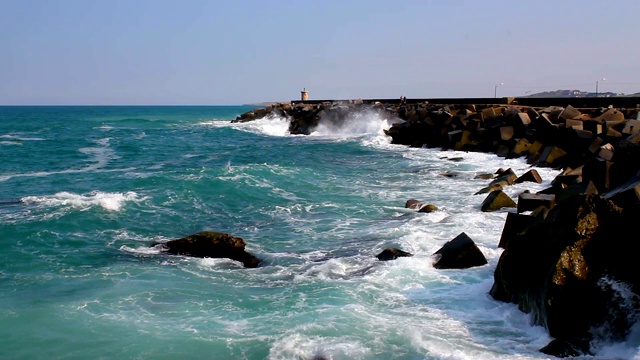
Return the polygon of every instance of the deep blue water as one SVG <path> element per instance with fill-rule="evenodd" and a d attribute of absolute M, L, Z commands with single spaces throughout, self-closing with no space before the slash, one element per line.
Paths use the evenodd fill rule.
<path fill-rule="evenodd" d="M 529 318 L 510 304 L 495 302 L 488 294 L 501 250 L 497 246 L 507 212 L 481 213 L 482 196 L 473 194 L 487 183 L 474 175 L 510 167 L 520 175 L 529 169 L 522 159 L 507 160 L 491 155 L 393 146 L 383 132 L 389 120 L 362 113 L 340 128 L 321 128 L 310 136 L 288 136 L 286 119 L 267 119 L 238 125 L 229 122 L 252 106 L 97 106 L 43 107 L 0 107 L 0 359 L 310 359 L 315 356 L 336 359 L 545 359 L 537 350 L 550 340 L 544 329 L 529 325 Z M 245 239 L 248 251 L 261 258 L 263 266 L 251 270 L 229 259 L 201 259 L 162 255 L 149 244 L 181 237 L 204 230 L 226 232 Z M 468 270 L 435 270 L 431 254 L 463 231 L 479 245 L 490 264 Z M 594 358 L 621 359 L 636 356 L 639 343 L 604 344 Z M 539 168 L 545 184 L 518 184 L 506 190 L 514 198 L 525 189 L 536 191 L 547 186 L 557 172 Z M 400 247 L 415 256 L 381 263 L 374 256 L 387 246 Z M 433 203 L 440 209 L 427 215 L 403 208 L 411 197 Z M 445 172 L 456 173 L 456 177 L 440 176 Z"/>

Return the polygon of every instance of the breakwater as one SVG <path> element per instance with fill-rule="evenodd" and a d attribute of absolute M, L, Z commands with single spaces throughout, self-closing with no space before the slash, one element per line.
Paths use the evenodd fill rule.
<path fill-rule="evenodd" d="M 563 106 L 552 104 L 526 105 L 517 100 L 500 103 L 477 98 L 475 102 L 439 103 L 412 100 L 374 101 L 359 100 L 285 103 L 254 110 L 238 116 L 233 122 L 250 121 L 270 116 L 287 117 L 291 134 L 310 134 L 320 124 L 339 124 L 350 121 L 354 113 L 376 113 L 394 123 L 386 132 L 394 144 L 418 147 L 494 153 L 498 156 L 512 158 L 523 157 L 533 167 L 551 167 L 563 170 L 554 180 L 550 188 L 534 194 L 525 192 L 518 197 L 515 211 L 509 214 L 498 246 L 504 249 L 494 274 L 494 284 L 489 294 L 496 300 L 516 303 L 521 310 L 531 314 L 534 323 L 544 326 L 555 339 L 541 351 L 561 357 L 589 353 L 591 342 L 625 339 L 637 318 L 640 280 L 634 258 L 639 246 L 630 234 L 634 234 L 634 220 L 639 217 L 640 181 L 640 117 L 637 106 L 614 106 L 610 98 L 597 98 L 593 101 L 607 101 L 601 106 L 584 107 L 565 102 Z M 488 193 L 487 200 L 502 192 L 500 186 L 509 186 L 515 179 L 506 176 Z"/>

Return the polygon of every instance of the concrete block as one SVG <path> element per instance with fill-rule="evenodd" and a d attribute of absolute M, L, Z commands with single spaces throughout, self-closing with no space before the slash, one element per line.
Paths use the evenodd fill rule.
<path fill-rule="evenodd" d="M 516 115 L 521 123 L 526 126 L 530 124 L 531 123 L 531 119 L 528 113 L 525 113 L 521 112 Z"/>
<path fill-rule="evenodd" d="M 598 190 L 591 180 L 586 182 L 579 182 L 570 185 L 563 189 L 557 194 L 556 198 L 558 203 L 574 195 L 579 195 L 577 194 L 586 195 L 592 195 L 598 194 Z"/>
<path fill-rule="evenodd" d="M 565 188 L 571 185 L 582 181 L 582 176 L 578 174 L 574 174 L 568 175 L 569 174 L 565 174 L 563 175 L 559 175 L 555 177 L 551 184 L 555 187 L 558 188 Z"/>
<path fill-rule="evenodd" d="M 583 128 L 583 129 L 589 131 L 595 135 L 597 135 L 603 133 L 603 124 L 598 122 L 599 121 L 591 120 L 585 120 L 582 122 Z"/>
<path fill-rule="evenodd" d="M 627 120 L 625 123 L 624 129 L 622 131 L 623 134 L 635 134 L 640 133 L 640 120 Z"/>
<path fill-rule="evenodd" d="M 527 164 L 532 164 L 536 163 L 539 159 L 541 154 L 538 151 L 537 153 L 533 153 L 528 156 L 527 157 Z"/>
<path fill-rule="evenodd" d="M 536 169 L 531 169 L 521 176 L 517 178 L 514 180 L 514 184 L 525 182 L 534 182 L 539 184 L 542 183 L 542 179 Z"/>
<path fill-rule="evenodd" d="M 640 202 L 640 176 L 633 176 L 629 181 L 622 185 L 614 189 L 605 195 L 605 199 L 606 198 L 612 201 L 617 205 L 623 208 L 632 204 Z"/>
<path fill-rule="evenodd" d="M 592 139 L 596 136 L 590 131 L 586 130 L 574 129 L 575 132 L 579 139 Z"/>
<path fill-rule="evenodd" d="M 510 140 L 513 138 L 514 134 L 514 128 L 511 126 L 504 126 L 500 127 L 500 132 L 501 140 L 505 141 Z"/>
<path fill-rule="evenodd" d="M 569 105 L 563 109 L 559 115 L 559 117 L 564 119 L 567 120 L 576 118 L 581 115 L 581 112 L 576 109 L 573 106 Z"/>
<path fill-rule="evenodd" d="M 582 130 L 583 128 L 583 122 L 580 120 L 567 119 L 565 122 L 565 126 L 568 128 L 573 128 L 577 130 Z"/>
<path fill-rule="evenodd" d="M 601 115 L 597 117 L 596 116 L 596 120 L 612 121 L 623 121 L 625 120 L 624 113 L 618 110 L 614 109 L 609 109 L 606 111 Z"/>
<path fill-rule="evenodd" d="M 598 153 L 598 156 L 603 159 L 609 161 L 611 161 L 613 157 L 614 153 L 611 149 L 605 147 L 601 147 Z"/>
<path fill-rule="evenodd" d="M 534 219 L 533 216 L 509 212 L 506 219 L 498 246 L 499 248 L 508 249 L 509 243 L 511 239 L 524 230 L 533 223 Z"/>
<path fill-rule="evenodd" d="M 600 193 L 605 192 L 610 189 L 610 177 L 611 167 L 613 163 L 609 161 L 599 158 L 595 158 L 583 165 L 583 173 L 582 178 L 584 182 L 592 181 Z"/>
<path fill-rule="evenodd" d="M 512 150 L 513 153 L 518 156 L 522 156 L 528 154 L 529 149 L 532 145 L 527 139 L 523 138 L 517 141 Z"/>
<path fill-rule="evenodd" d="M 555 195 L 551 194 L 541 194 L 523 193 L 519 195 L 517 205 L 517 213 L 534 210 L 541 206 L 546 207 L 550 209 L 555 205 Z"/>
<path fill-rule="evenodd" d="M 534 154 L 539 153 L 542 151 L 544 144 L 541 142 L 537 140 L 535 140 L 529 149 L 529 154 Z"/>
<path fill-rule="evenodd" d="M 558 164 L 559 160 L 567 154 L 567 152 L 560 148 L 556 146 L 548 146 L 544 148 L 539 160 L 540 161 L 544 162 L 550 166 L 554 166 Z"/>
<path fill-rule="evenodd" d="M 450 142 L 455 144 L 455 143 L 459 142 L 462 138 L 462 135 L 463 131 L 461 130 L 455 130 L 447 133 L 447 136 Z"/>
<path fill-rule="evenodd" d="M 604 141 L 602 138 L 598 137 L 596 137 L 589 147 L 588 150 L 593 154 L 597 154 L 599 151 Z"/>
<path fill-rule="evenodd" d="M 499 210 L 503 208 L 516 208 L 516 203 L 506 194 L 502 190 L 490 192 L 481 205 L 481 210 L 484 212 L 491 212 Z"/>
<path fill-rule="evenodd" d="M 611 137 L 618 138 L 622 138 L 622 133 L 612 128 L 609 128 L 608 127 L 606 136 Z"/>
<path fill-rule="evenodd" d="M 493 107 L 487 107 L 489 108 L 482 109 L 481 115 L 483 120 L 490 119 L 488 118 L 494 117 L 497 115 Z"/>

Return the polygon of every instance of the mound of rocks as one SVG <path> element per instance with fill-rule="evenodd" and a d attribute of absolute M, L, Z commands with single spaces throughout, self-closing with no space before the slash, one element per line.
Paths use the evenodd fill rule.
<path fill-rule="evenodd" d="M 509 169 L 477 176 L 491 182 L 475 194 L 487 194 L 479 209 L 483 211 L 509 211 L 499 244 L 504 250 L 494 272 L 494 283 L 490 293 L 494 299 L 517 304 L 522 311 L 530 313 L 535 323 L 546 327 L 555 340 L 540 351 L 557 356 L 570 356 L 589 353 L 592 340 L 623 340 L 640 316 L 640 273 L 635 259 L 640 243 L 634 239 L 634 223 L 640 216 L 640 115 L 638 108 L 552 106 L 544 107 L 522 106 L 515 104 L 432 104 L 426 101 L 376 103 L 338 102 L 283 104 L 239 116 L 235 121 L 244 121 L 273 114 L 289 118 L 291 134 L 308 134 L 323 121 L 340 124 L 353 112 L 372 111 L 394 123 L 386 132 L 394 144 L 420 147 L 491 153 L 508 158 L 524 158 L 533 167 L 549 167 L 562 170 L 547 189 L 536 193 L 522 192 L 516 202 L 503 192 L 506 187 L 525 182 L 543 183 L 535 168 L 520 176 Z M 434 255 L 443 257 L 446 250 L 457 256 L 470 249 L 473 267 L 487 262 L 474 248 L 475 244 L 463 233 Z M 425 206 L 425 202 L 410 199 L 404 207 L 419 210 Z M 397 257 L 390 251 L 383 258 Z"/>

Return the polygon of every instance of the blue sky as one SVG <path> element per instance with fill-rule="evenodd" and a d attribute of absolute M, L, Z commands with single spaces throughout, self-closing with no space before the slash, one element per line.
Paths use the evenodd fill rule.
<path fill-rule="evenodd" d="M 497 96 L 515 96 L 547 90 L 574 89 L 593 91 L 599 78 L 599 92 L 640 93 L 640 0 L 473 1 L 437 0 L 408 1 L 354 0 L 295 1 L 109 0 L 0 0 L 0 105 L 49 104 L 154 104 L 203 105 L 236 104 L 299 99 L 301 89 L 306 88 L 311 99 L 383 98 L 492 97 L 498 83 Z"/>

